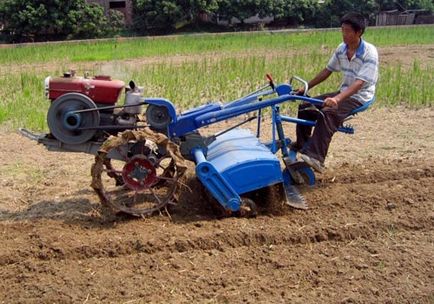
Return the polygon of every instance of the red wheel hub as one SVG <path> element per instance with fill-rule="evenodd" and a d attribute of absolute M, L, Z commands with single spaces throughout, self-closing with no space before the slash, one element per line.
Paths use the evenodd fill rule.
<path fill-rule="evenodd" d="M 137 191 L 144 190 L 149 188 L 153 186 L 158 180 L 155 167 L 146 157 L 142 155 L 143 156 L 136 156 L 127 162 L 123 168 L 122 173 L 122 177 L 126 185 L 131 189 Z"/>

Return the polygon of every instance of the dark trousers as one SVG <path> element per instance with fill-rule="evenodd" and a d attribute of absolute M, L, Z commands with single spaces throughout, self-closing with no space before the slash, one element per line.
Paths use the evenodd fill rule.
<path fill-rule="evenodd" d="M 352 98 L 347 98 L 339 103 L 337 107 L 316 107 L 319 111 L 312 109 L 313 105 L 309 103 L 301 103 L 298 110 L 298 118 L 307 120 L 316 121 L 316 126 L 311 137 L 312 127 L 297 124 L 296 131 L 297 140 L 296 141 L 296 146 L 301 149 L 301 152 L 322 162 L 324 162 L 333 135 L 342 124 L 345 118 L 349 115 L 352 110 L 361 106 L 362 102 Z M 328 97 L 336 96 L 339 92 L 334 92 L 314 97 L 323 100 Z"/>

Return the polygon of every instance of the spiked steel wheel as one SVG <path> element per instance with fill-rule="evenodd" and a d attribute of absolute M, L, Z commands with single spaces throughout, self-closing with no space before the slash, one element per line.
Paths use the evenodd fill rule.
<path fill-rule="evenodd" d="M 120 151 L 127 151 L 127 147 L 138 144 L 115 139 L 122 139 L 122 134 L 116 137 L 107 140 L 112 142 L 109 149 L 99 152 L 92 167 L 92 186 L 98 195 L 102 204 L 111 208 L 113 211 L 126 213 L 135 216 L 146 216 L 162 210 L 169 204 L 174 203 L 174 196 L 178 186 L 178 180 L 184 172 L 184 167 L 179 167 L 170 153 L 162 155 L 151 152 L 147 154 L 138 153 L 134 154 L 130 153 L 117 153 Z M 118 154 L 116 159 L 109 159 L 108 155 Z M 160 149 L 166 152 L 167 149 Z"/>
<path fill-rule="evenodd" d="M 171 176 L 164 176 L 168 169 L 162 164 L 167 162 L 167 157 L 160 158 L 155 163 L 146 156 L 138 154 L 126 160 L 122 168 L 117 170 L 116 165 L 119 165 L 120 161 L 111 161 L 111 166 L 103 170 L 108 176 L 100 175 L 103 188 L 97 191 L 102 203 L 109 206 L 116 211 L 119 211 L 136 216 L 142 216 L 149 215 L 164 208 L 173 201 L 174 194 L 177 188 L 178 178 L 176 172 Z M 115 176 L 115 184 L 110 177 Z M 119 175 L 122 179 L 122 184 L 118 180 Z M 100 155 L 99 158 L 105 158 Z"/>
<path fill-rule="evenodd" d="M 116 171 L 112 164 L 111 159 L 107 158 L 104 161 L 105 171 L 107 172 L 107 176 L 114 179 L 115 180 L 115 184 L 116 186 L 120 186 L 124 185 L 124 181 L 122 177 L 121 171 Z"/>

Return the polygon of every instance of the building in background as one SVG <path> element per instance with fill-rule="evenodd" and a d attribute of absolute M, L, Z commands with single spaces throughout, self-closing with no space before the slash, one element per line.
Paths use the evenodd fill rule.
<path fill-rule="evenodd" d="M 428 11 L 423 9 L 401 10 L 396 9 L 396 10 L 383 11 L 378 14 L 376 18 L 376 26 L 399 25 L 426 24 L 434 24 L 434 15 L 429 13 Z"/>
<path fill-rule="evenodd" d="M 127 25 L 131 25 L 133 16 L 132 15 L 133 7 L 132 0 L 87 0 L 87 2 L 92 3 L 96 3 L 104 7 L 104 9 L 106 13 L 111 9 L 117 10 L 123 13 L 125 20 L 125 24 Z"/>

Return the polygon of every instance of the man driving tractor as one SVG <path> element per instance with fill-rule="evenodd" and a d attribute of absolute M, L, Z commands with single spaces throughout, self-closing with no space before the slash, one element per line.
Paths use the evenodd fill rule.
<path fill-rule="evenodd" d="M 366 24 L 365 18 L 357 13 L 348 13 L 341 18 L 341 27 L 343 42 L 336 49 L 325 68 L 314 77 L 308 84 L 308 89 L 312 88 L 324 81 L 334 72 L 343 72 L 343 79 L 339 91 L 315 97 L 324 101 L 323 106 L 314 107 L 309 103 L 303 103 L 299 107 L 297 118 L 316 121 L 316 125 L 312 135 L 312 127 L 298 124 L 296 128 L 297 139 L 291 148 L 298 151 L 302 159 L 317 172 L 324 172 L 324 163 L 332 137 L 347 116 L 355 109 L 374 98 L 376 84 L 378 77 L 378 54 L 375 46 L 363 40 L 362 36 L 365 30 Z M 301 95 L 305 93 L 305 88 L 301 88 L 296 91 Z"/>

